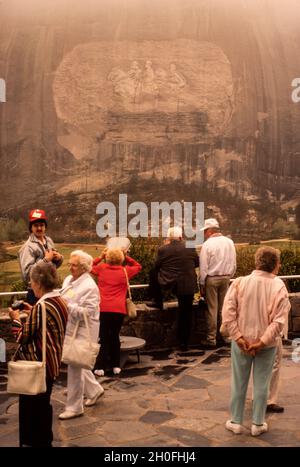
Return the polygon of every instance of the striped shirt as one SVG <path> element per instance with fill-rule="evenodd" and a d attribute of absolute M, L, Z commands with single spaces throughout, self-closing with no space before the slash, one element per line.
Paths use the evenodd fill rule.
<path fill-rule="evenodd" d="M 67 305 L 64 299 L 56 292 L 51 292 L 42 296 L 42 300 L 45 304 L 46 308 L 46 361 L 47 377 L 54 379 L 58 376 L 61 363 L 62 350 L 64 339 L 68 313 L 67 312 Z M 32 309 L 23 325 L 20 320 L 13 320 L 12 325 L 12 331 L 15 336 L 18 343 L 20 344 L 14 356 L 14 360 L 42 361 L 42 310 L 39 301 Z"/>

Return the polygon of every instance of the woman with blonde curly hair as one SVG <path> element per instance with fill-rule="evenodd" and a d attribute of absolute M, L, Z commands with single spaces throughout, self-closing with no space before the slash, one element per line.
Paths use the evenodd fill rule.
<path fill-rule="evenodd" d="M 103 376 L 105 370 L 112 368 L 115 375 L 121 373 L 120 364 L 120 342 L 119 335 L 126 311 L 126 305 L 127 285 L 126 272 L 129 280 L 141 271 L 142 266 L 119 248 L 108 248 L 103 251 L 102 255 L 93 261 L 93 267 L 91 273 L 97 277 L 101 299 L 100 308 L 100 333 L 99 333 L 101 348 L 95 366 L 94 373 L 98 376 Z M 122 265 L 125 260 L 125 266 Z"/>

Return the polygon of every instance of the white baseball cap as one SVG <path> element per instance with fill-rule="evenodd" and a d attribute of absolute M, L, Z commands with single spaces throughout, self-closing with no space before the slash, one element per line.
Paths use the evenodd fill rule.
<path fill-rule="evenodd" d="M 204 225 L 200 230 L 201 231 L 208 230 L 206 229 L 213 228 L 219 228 L 219 224 L 217 220 L 214 218 L 210 218 L 205 220 Z"/>

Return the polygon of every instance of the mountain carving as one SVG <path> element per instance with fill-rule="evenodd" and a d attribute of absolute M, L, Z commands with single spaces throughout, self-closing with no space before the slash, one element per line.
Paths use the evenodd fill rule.
<path fill-rule="evenodd" d="M 300 138 L 299 133 L 300 105 L 292 101 L 292 82 L 300 73 L 299 47 L 300 43 L 299 23 L 300 15 L 296 0 L 290 0 L 288 9 L 278 0 L 254 0 L 247 2 L 232 0 L 181 0 L 141 1 L 53 0 L 49 2 L 34 0 L 3 0 L 0 4 L 0 79 L 5 80 L 6 101 L 0 102 L 0 179 L 3 190 L 0 200 L 0 215 L 24 215 L 31 207 L 48 205 L 52 215 L 82 227 L 82 218 L 94 225 L 97 205 L 101 200 L 115 197 L 122 189 L 134 192 L 136 199 L 150 202 L 154 195 L 162 201 L 167 185 L 170 200 L 179 199 L 205 201 L 212 214 L 223 216 L 225 223 L 230 224 L 230 203 L 248 202 L 247 216 L 238 220 L 239 232 L 261 222 L 267 216 L 265 203 L 274 203 L 279 207 L 296 206 L 300 197 Z M 263 203 L 265 212 L 257 212 Z"/>

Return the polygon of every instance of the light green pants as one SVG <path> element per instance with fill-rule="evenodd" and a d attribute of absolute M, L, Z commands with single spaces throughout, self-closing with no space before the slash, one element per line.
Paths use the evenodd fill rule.
<path fill-rule="evenodd" d="M 247 390 L 252 366 L 253 364 L 253 401 L 252 416 L 253 424 L 260 425 L 264 423 L 269 387 L 276 350 L 276 347 L 267 347 L 262 349 L 253 357 L 241 351 L 236 342 L 232 341 L 231 348 L 231 357 L 232 375 L 231 388 L 232 392 L 231 399 L 231 421 L 242 425 L 243 419 L 244 409 Z"/>

